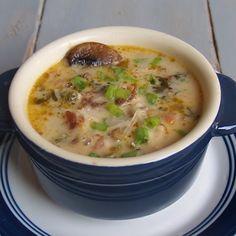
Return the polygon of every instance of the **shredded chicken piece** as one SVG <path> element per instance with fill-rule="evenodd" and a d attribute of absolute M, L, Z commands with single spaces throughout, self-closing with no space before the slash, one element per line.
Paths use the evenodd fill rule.
<path fill-rule="evenodd" d="M 134 125 L 142 115 L 145 115 L 146 117 L 145 111 L 141 109 L 137 109 L 139 110 L 136 110 L 132 118 L 129 122 L 129 123 L 125 129 L 124 132 L 125 135 L 127 135 L 131 132 L 132 128 Z"/>

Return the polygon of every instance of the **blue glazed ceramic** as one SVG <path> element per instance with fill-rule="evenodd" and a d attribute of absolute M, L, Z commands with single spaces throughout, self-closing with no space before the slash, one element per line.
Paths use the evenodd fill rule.
<path fill-rule="evenodd" d="M 219 74 L 218 77 L 208 62 L 198 51 L 182 41 L 171 36 L 151 30 L 129 27 L 105 27 L 76 33 L 56 41 L 37 52 L 18 70 L 12 82 L 9 94 L 9 102 L 10 112 L 13 118 L 12 123 L 6 104 L 9 84 L 15 72 L 14 70 L 6 73 L 1 76 L 0 92 L 4 95 L 5 100 L 1 100 L 0 129 L 4 132 L 14 131 L 22 145 L 29 154 L 40 183 L 48 194 L 59 203 L 82 214 L 99 218 L 114 219 L 122 219 L 138 217 L 152 213 L 165 207 L 180 197 L 189 187 L 193 181 L 210 140 L 213 136 L 234 133 L 236 129 L 236 108 L 231 105 L 236 98 L 236 83 L 229 77 Z M 66 51 L 71 47 L 76 44 L 90 39 L 109 44 L 119 44 L 123 43 L 155 48 L 169 54 L 174 55 L 185 63 L 199 79 L 203 92 L 203 113 L 197 126 L 187 135 L 179 141 L 159 151 L 138 157 L 114 159 L 106 158 L 91 158 L 68 152 L 56 147 L 45 140 L 32 128 L 28 120 L 25 108 L 28 94 L 37 77 L 51 65 L 63 57 Z"/>

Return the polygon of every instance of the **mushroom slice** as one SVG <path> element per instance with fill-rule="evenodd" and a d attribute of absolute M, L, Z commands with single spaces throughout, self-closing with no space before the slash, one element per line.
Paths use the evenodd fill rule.
<path fill-rule="evenodd" d="M 69 65 L 79 64 L 82 65 L 88 65 L 99 66 L 111 64 L 115 64 L 119 63 L 122 59 L 121 55 L 115 50 L 108 46 L 100 43 L 94 42 L 86 42 L 81 44 L 77 45 L 71 49 L 70 49 L 66 55 L 66 59 L 68 60 Z"/>

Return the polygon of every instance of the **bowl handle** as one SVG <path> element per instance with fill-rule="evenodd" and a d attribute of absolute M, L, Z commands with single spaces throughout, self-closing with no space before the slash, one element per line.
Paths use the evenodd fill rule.
<path fill-rule="evenodd" d="M 212 127 L 212 131 L 213 136 L 227 135 L 231 134 L 236 133 L 236 81 L 233 79 L 225 75 L 218 73 L 217 74 L 221 88 L 221 103 L 219 111 L 219 113 Z"/>
<path fill-rule="evenodd" d="M 18 69 L 12 69 L 8 71 L 7 71 L 0 75 L 0 97 L 1 95 L 0 104 L 0 132 L 14 132 L 14 128 L 13 121 L 10 114 L 8 104 L 8 93 L 10 85 L 11 82 L 17 70 Z"/>

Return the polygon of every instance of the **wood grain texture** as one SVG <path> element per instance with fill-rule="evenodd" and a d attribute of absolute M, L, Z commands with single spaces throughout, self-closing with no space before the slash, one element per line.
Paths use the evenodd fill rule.
<path fill-rule="evenodd" d="M 215 51 L 213 45 L 207 5 L 207 0 L 147 0 L 99 0 L 72 0 L 68 1 L 60 0 L 51 0 L 46 2 L 43 20 L 36 48 L 40 48 L 46 44 L 60 37 L 70 33 L 89 28 L 104 26 L 119 25 L 124 25 L 144 27 L 154 29 L 168 33 L 178 37 L 184 40 L 192 45 L 202 52 L 216 68 L 217 62 Z"/>
<path fill-rule="evenodd" d="M 5 0 L 1 0 L 0 5 L 0 53 L 1 57 L 0 62 L 0 73 L 12 68 L 17 67 L 21 64 L 24 59 L 32 53 L 34 48 L 40 16 L 42 10 L 43 0 L 23 0 L 19 1 Z"/>
<path fill-rule="evenodd" d="M 218 51 L 219 58 L 221 66 L 222 72 L 236 79 L 236 64 L 235 60 L 236 48 L 236 32 L 235 28 L 236 24 L 236 0 L 210 0 L 210 6 L 212 18 Z"/>

